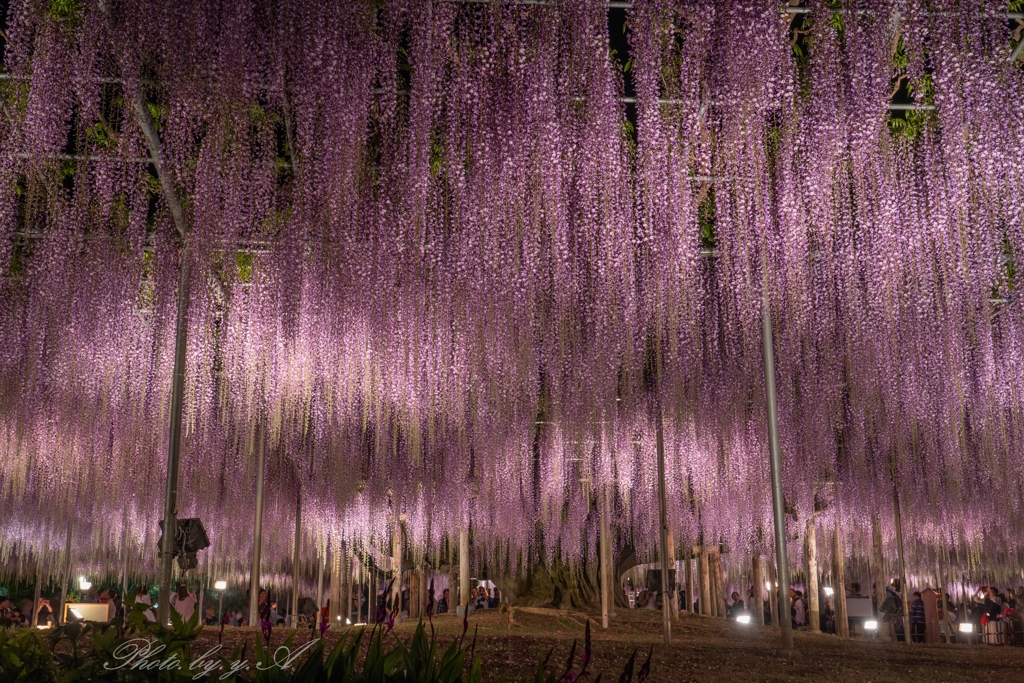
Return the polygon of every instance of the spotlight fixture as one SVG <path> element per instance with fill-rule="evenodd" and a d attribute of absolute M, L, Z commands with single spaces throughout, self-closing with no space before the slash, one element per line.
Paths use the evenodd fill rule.
<path fill-rule="evenodd" d="M 878 624 L 877 620 L 869 620 L 864 622 L 864 627 L 866 631 L 873 631 L 877 630 Z"/>
<path fill-rule="evenodd" d="M 828 596 L 832 596 L 834 593 L 834 591 L 832 587 L 824 587 L 824 591 L 827 597 Z"/>
<path fill-rule="evenodd" d="M 974 632 L 974 623 L 964 622 L 959 624 L 959 632 L 962 633 L 969 634 Z"/>
<path fill-rule="evenodd" d="M 750 614 L 744 614 L 736 616 L 736 621 L 741 624 L 750 624 L 752 620 Z"/>
<path fill-rule="evenodd" d="M 80 590 L 89 590 L 92 585 L 84 576 L 80 576 L 78 580 Z"/>
<path fill-rule="evenodd" d="M 227 586 L 226 581 L 221 580 L 215 582 L 214 585 L 215 590 L 221 591 L 225 590 Z"/>

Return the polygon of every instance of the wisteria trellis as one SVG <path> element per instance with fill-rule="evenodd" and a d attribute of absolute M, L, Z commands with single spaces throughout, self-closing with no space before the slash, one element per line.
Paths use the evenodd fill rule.
<path fill-rule="evenodd" d="M 302 490 L 306 536 L 319 547 L 387 548 L 393 514 L 404 513 L 411 547 L 437 559 L 450 535 L 471 523 L 479 560 L 521 566 L 540 544 L 570 562 L 594 554 L 599 492 L 611 489 L 618 539 L 651 558 L 656 552 L 657 495 L 650 394 L 657 382 L 665 411 L 671 525 L 679 542 L 724 541 L 733 567 L 772 542 L 758 315 L 765 290 L 775 316 L 780 416 L 790 530 L 795 537 L 812 514 L 842 529 L 850 555 L 868 554 L 871 512 L 880 512 L 890 548 L 892 489 L 900 491 L 911 568 L 931 572 L 938 554 L 955 566 L 1019 571 L 1024 517 L 1024 318 L 1012 288 L 1024 241 L 1024 76 L 1013 62 L 1006 2 L 947 0 L 901 0 L 809 1 L 804 55 L 794 57 L 789 21 L 772 1 L 638 0 L 627 16 L 637 130 L 627 124 L 623 72 L 609 53 L 607 6 L 595 0 L 565 0 L 547 5 L 384 0 L 380 2 L 83 0 L 57 3 L 22 0 L 9 10 L 0 137 L 0 295 L 0 550 L 12 571 L 56 568 L 70 521 L 81 537 L 75 566 L 115 569 L 127 551 L 133 572 L 153 573 L 156 524 L 161 512 L 180 244 L 151 167 L 135 162 L 149 152 L 126 93 L 141 86 L 160 128 L 165 160 L 187 211 L 192 268 L 181 509 L 204 520 L 213 542 L 202 571 L 244 573 L 250 550 L 256 434 L 266 438 L 269 466 L 264 565 L 271 574 L 289 564 L 295 493 Z M 935 111 L 890 124 L 888 101 L 902 76 Z"/>

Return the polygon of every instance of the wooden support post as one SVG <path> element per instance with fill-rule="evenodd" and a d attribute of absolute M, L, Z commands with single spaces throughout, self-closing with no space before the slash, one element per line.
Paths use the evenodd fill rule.
<path fill-rule="evenodd" d="M 820 633 L 820 610 L 818 588 L 818 566 L 816 544 L 816 526 L 813 517 L 808 520 L 806 531 L 807 581 L 806 586 L 807 590 L 808 620 L 810 631 L 814 633 Z"/>
<path fill-rule="evenodd" d="M 712 556 L 713 580 L 715 584 L 714 602 L 717 603 L 717 617 L 725 618 L 727 614 L 725 596 L 725 591 L 723 574 L 721 560 L 721 553 L 718 551 L 713 551 Z"/>
<path fill-rule="evenodd" d="M 338 628 L 340 625 L 340 616 L 342 612 L 341 600 L 342 590 L 342 566 L 343 562 L 341 544 L 337 543 L 331 550 L 330 563 L 329 609 L 328 614 L 330 628 Z"/>
<path fill-rule="evenodd" d="M 938 568 L 940 591 L 940 602 L 943 614 L 940 624 L 941 632 L 945 638 L 943 642 L 950 643 L 951 639 L 950 626 L 948 618 L 949 612 L 949 604 L 947 598 L 948 582 L 942 556 L 943 551 L 940 548 L 937 560 L 938 564 Z"/>
<path fill-rule="evenodd" d="M 779 626 L 780 622 L 778 598 L 779 594 L 777 576 L 775 565 L 770 557 L 767 563 L 767 580 L 770 585 L 768 592 L 769 596 L 770 611 L 771 621 L 773 626 Z"/>
<path fill-rule="evenodd" d="M 392 606 L 395 623 L 400 623 L 401 619 L 401 592 L 403 576 L 402 557 L 402 528 L 400 520 L 396 520 L 393 527 L 392 542 L 392 558 L 394 583 L 392 587 Z"/>
<path fill-rule="evenodd" d="M 419 608 L 419 600 L 420 578 L 418 569 L 413 569 L 410 571 L 409 586 L 409 605 L 408 609 L 410 619 L 417 619 L 420 617 Z"/>
<path fill-rule="evenodd" d="M 684 563 L 685 585 L 685 593 L 684 608 L 687 613 L 692 614 L 695 600 L 694 583 L 693 560 L 692 553 L 689 553 Z"/>
<path fill-rule="evenodd" d="M 849 627 L 846 597 L 845 576 L 845 569 L 838 515 L 837 513 L 833 537 L 833 581 L 836 633 L 841 638 L 849 638 Z"/>
<path fill-rule="evenodd" d="M 67 594 L 68 584 L 71 579 L 71 553 L 72 531 L 74 516 L 69 520 L 64 557 L 64 565 L 61 574 L 61 592 L 60 605 L 54 615 L 56 623 L 60 625 L 64 625 L 64 620 L 63 616 L 67 599 Z"/>
<path fill-rule="evenodd" d="M 699 606 L 701 615 L 712 616 L 711 599 L 711 590 L 710 581 L 709 560 L 707 551 L 702 547 L 698 557 L 699 566 L 700 586 L 700 595 Z"/>
<path fill-rule="evenodd" d="M 909 602 L 909 586 L 907 582 L 903 541 L 899 493 L 894 481 L 893 488 L 894 518 L 896 533 L 898 560 L 900 573 L 903 619 L 904 643 L 909 645 L 912 641 L 910 635 Z"/>
<path fill-rule="evenodd" d="M 884 564 L 883 546 L 878 514 L 874 513 L 871 518 L 872 526 L 872 535 L 873 555 L 872 568 L 876 613 L 880 618 L 881 614 L 878 611 L 886 597 L 886 589 L 888 582 Z"/>
<path fill-rule="evenodd" d="M 468 529 L 464 529 L 460 531 L 459 548 L 459 604 L 468 608 L 470 597 L 469 546 Z"/>
<path fill-rule="evenodd" d="M 759 626 L 765 626 L 764 611 L 764 577 L 762 565 L 762 559 L 760 555 L 755 553 L 752 560 L 752 595 L 749 599 L 753 603 L 748 606 L 753 616 L 753 622 Z"/>
<path fill-rule="evenodd" d="M 670 615 L 673 620 L 678 621 L 679 617 L 678 592 L 676 587 L 678 583 L 678 577 L 672 578 L 671 573 L 675 571 L 676 565 L 675 546 L 674 537 L 671 531 L 667 532 L 667 545 L 670 554 L 669 563 L 670 578 L 669 579 L 669 594 L 666 599 L 671 599 L 670 610 Z"/>
<path fill-rule="evenodd" d="M 323 606 L 323 592 L 324 570 L 324 566 L 326 562 L 326 555 L 322 555 L 318 557 L 318 573 L 317 594 L 316 605 L 317 613 L 315 616 L 315 621 L 319 624 L 320 615 L 320 611 Z"/>
<path fill-rule="evenodd" d="M 376 624 L 377 616 L 377 607 L 378 595 L 377 576 L 376 571 L 368 571 L 368 578 L 367 613 L 367 624 Z"/>
<path fill-rule="evenodd" d="M 293 591 L 291 605 L 291 614 L 290 621 L 293 628 L 298 628 L 299 590 L 299 570 L 301 547 L 301 492 L 297 495 L 296 506 L 296 520 L 292 564 L 292 585 Z"/>
<path fill-rule="evenodd" d="M 419 612 L 420 618 L 427 617 L 428 595 L 429 583 L 428 572 L 423 563 L 421 559 L 418 571 L 420 578 L 420 582 L 419 603 L 420 601 Z"/>
<path fill-rule="evenodd" d="M 251 556 L 250 579 L 249 622 L 251 626 L 259 626 L 258 604 L 260 588 L 261 553 L 262 547 L 262 526 L 264 495 L 265 456 L 266 450 L 266 436 L 261 428 L 256 425 L 257 455 L 256 483 L 254 519 L 254 538 Z M 160 610 L 163 613 L 162 594 Z M 163 578 L 160 589 L 163 593 Z"/>

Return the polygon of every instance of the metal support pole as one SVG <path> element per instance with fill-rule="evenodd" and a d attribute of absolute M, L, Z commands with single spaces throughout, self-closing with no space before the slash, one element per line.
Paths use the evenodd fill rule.
<path fill-rule="evenodd" d="M 292 566 L 293 570 L 293 590 L 291 610 L 291 623 L 294 628 L 298 628 L 299 590 L 299 567 L 301 547 L 301 489 L 297 496 L 296 505 L 296 519 L 294 545 Z"/>
<path fill-rule="evenodd" d="M 122 604 L 127 606 L 128 580 L 127 574 L 128 568 L 128 545 L 127 520 L 125 520 L 122 549 L 123 554 L 122 575 Z M 127 607 L 125 607 L 126 612 L 127 614 Z"/>
<path fill-rule="evenodd" d="M 250 581 L 250 597 L 249 622 L 250 626 L 258 625 L 259 613 L 260 572 L 262 541 L 262 524 L 264 493 L 265 450 L 265 438 L 257 425 L 257 444 L 258 458 L 257 462 L 253 549 L 251 558 Z"/>
<path fill-rule="evenodd" d="M 807 559 L 807 587 L 809 611 L 808 616 L 809 626 L 811 633 L 820 633 L 820 609 L 818 589 L 818 569 L 816 539 L 816 527 L 813 517 L 807 523 L 806 537 Z"/>
<path fill-rule="evenodd" d="M 40 607 L 41 597 L 42 575 L 41 568 L 37 559 L 36 566 L 36 579 L 32 607 L 30 615 L 29 627 L 33 628 L 37 625 L 38 619 L 38 612 Z"/>
<path fill-rule="evenodd" d="M 318 624 L 320 617 L 320 611 L 323 606 L 323 594 L 324 572 L 324 567 L 326 560 L 326 556 L 323 555 L 318 558 L 318 572 L 317 595 L 316 603 L 317 613 L 315 618 Z"/>
<path fill-rule="evenodd" d="M 669 585 L 669 556 L 666 502 L 665 463 L 662 408 L 660 398 L 660 387 L 655 388 L 655 416 L 659 503 L 659 530 L 661 577 L 661 589 L 663 605 L 663 638 L 665 646 L 671 643 L 671 611 Z"/>
<path fill-rule="evenodd" d="M 65 549 L 64 566 L 62 571 L 61 590 L 61 597 L 59 610 L 54 615 L 56 623 L 63 625 L 63 615 L 66 608 L 68 583 L 70 579 L 71 569 L 71 543 L 72 539 L 73 517 L 69 522 Z"/>
<path fill-rule="evenodd" d="M 611 599 L 611 569 L 609 565 L 609 554 L 610 535 L 608 527 L 608 517 L 607 492 L 602 495 L 602 507 L 600 519 L 600 568 L 601 602 L 602 628 L 607 629 L 609 624 L 609 603 Z"/>
<path fill-rule="evenodd" d="M 401 586 L 403 577 L 402 554 L 402 528 L 400 520 L 396 519 L 394 523 L 392 539 L 394 582 L 392 589 L 392 607 L 394 618 L 396 624 L 401 621 Z"/>
<path fill-rule="evenodd" d="M 755 552 L 752 561 L 752 594 L 749 598 L 750 603 L 748 607 L 752 614 L 754 623 L 762 628 L 765 624 L 764 601 L 764 576 L 762 564 L 762 559 L 759 553 Z"/>
<path fill-rule="evenodd" d="M 893 487 L 894 516 L 901 587 L 901 595 L 903 616 L 904 644 L 911 644 L 909 613 L 909 588 L 907 584 L 901 516 L 899 494 L 894 482 Z"/>
<path fill-rule="evenodd" d="M 218 614 L 217 616 L 218 620 L 218 624 L 223 624 L 224 620 L 223 603 L 223 596 L 224 590 L 219 591 L 218 606 Z"/>
<path fill-rule="evenodd" d="M 673 621 L 678 621 L 679 617 L 679 610 L 677 585 L 679 581 L 673 580 L 670 575 L 669 585 L 669 593 L 671 609 L 671 617 Z M 669 531 L 667 536 L 668 538 L 668 546 L 671 558 L 670 567 L 670 571 L 675 571 L 677 566 L 675 551 L 675 542 L 673 534 Z"/>
<path fill-rule="evenodd" d="M 158 623 L 165 624 L 169 621 L 174 541 L 176 535 L 177 493 L 179 472 L 184 381 L 186 365 L 187 322 L 188 312 L 191 263 L 187 248 L 183 246 L 180 256 L 179 281 L 177 291 L 177 310 L 174 359 L 171 398 L 166 484 L 165 493 L 163 541 L 158 599 Z"/>
<path fill-rule="evenodd" d="M 470 595 L 469 556 L 469 548 L 468 529 L 464 529 L 460 531 L 459 544 L 459 604 L 468 608 Z"/>
<path fill-rule="evenodd" d="M 784 504 L 781 477 L 782 464 L 779 440 L 772 324 L 769 301 L 766 292 L 762 306 L 762 334 L 769 441 L 773 515 L 774 519 L 779 605 L 779 622 L 781 629 L 783 652 L 790 652 L 794 650 L 789 595 L 789 575 L 786 545 Z"/>
<path fill-rule="evenodd" d="M 836 634 L 841 639 L 849 638 L 849 615 L 847 610 L 844 557 L 839 526 L 839 510 L 837 506 L 833 538 L 833 581 Z"/>
<path fill-rule="evenodd" d="M 872 528 L 872 535 L 873 557 L 872 566 L 874 588 L 876 615 L 882 616 L 879 610 L 886 597 L 886 588 L 888 584 L 885 573 L 882 537 L 879 525 L 879 518 L 877 512 L 871 516 Z"/>

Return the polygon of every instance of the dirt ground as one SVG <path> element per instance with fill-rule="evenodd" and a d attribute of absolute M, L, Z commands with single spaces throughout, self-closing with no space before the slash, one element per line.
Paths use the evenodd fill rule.
<path fill-rule="evenodd" d="M 532 678 L 539 660 L 553 648 L 549 669 L 561 676 L 574 638 L 578 641 L 577 655 L 582 652 L 585 619 L 592 618 L 593 661 L 590 680 L 602 673 L 602 683 L 616 683 L 633 650 L 639 648 L 635 670 L 639 670 L 649 648 L 653 645 L 650 683 L 722 682 L 746 683 L 812 681 L 855 681 L 859 683 L 930 683 L 994 681 L 1024 682 L 1024 648 L 977 645 L 908 645 L 865 639 L 840 640 L 834 636 L 795 633 L 796 657 L 786 659 L 778 654 L 779 632 L 774 629 L 743 625 L 719 619 L 683 614 L 673 625 L 672 646 L 663 646 L 660 613 L 644 610 L 621 610 L 607 631 L 600 629 L 599 615 L 578 613 L 560 617 L 515 613 L 515 623 L 510 629 L 508 615 L 492 610 L 477 613 L 469 618 L 468 644 L 477 631 L 475 654 L 484 660 L 485 681 L 498 681 L 503 674 L 510 683 Z M 442 646 L 462 633 L 462 620 L 445 614 L 432 622 Z M 227 653 L 258 632 L 254 629 L 227 628 L 223 639 Z M 390 636 L 408 642 L 415 630 L 415 622 L 405 621 Z M 218 629 L 210 627 L 196 647 L 216 642 Z M 271 644 L 280 644 L 293 630 L 275 629 Z M 329 631 L 327 641 L 334 642 L 349 630 Z M 297 643 L 308 641 L 308 631 L 297 635 Z"/>

